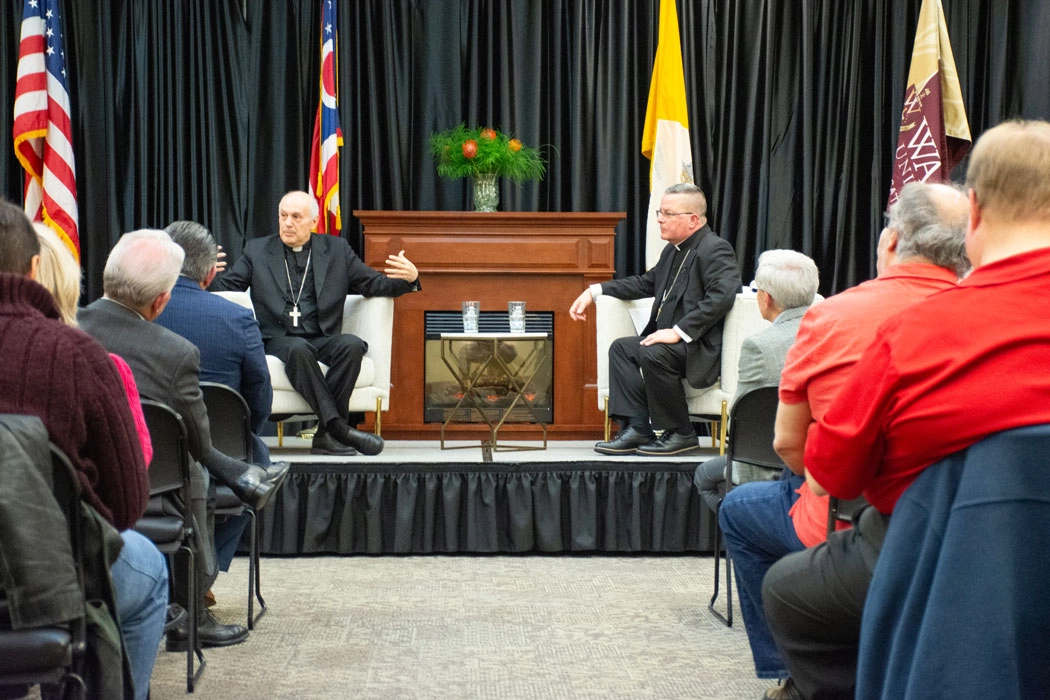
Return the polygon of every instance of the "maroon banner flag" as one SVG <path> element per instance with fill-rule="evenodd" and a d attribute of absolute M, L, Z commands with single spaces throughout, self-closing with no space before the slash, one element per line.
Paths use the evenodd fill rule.
<path fill-rule="evenodd" d="M 34 221 L 43 221 L 54 230 L 78 259 L 80 252 L 75 170 L 71 131 L 71 108 L 68 89 L 58 0 L 24 0 L 13 116 L 13 133 L 15 154 L 26 173 L 24 194 L 25 212 Z"/>
<path fill-rule="evenodd" d="M 331 0 L 324 0 L 322 7 L 321 30 L 321 58 L 320 97 L 312 142 L 310 168 L 310 190 L 317 200 L 319 213 L 316 233 L 341 234 L 341 213 L 339 199 L 339 147 L 344 143 L 339 121 L 337 91 L 337 16 L 335 3 Z"/>
<path fill-rule="evenodd" d="M 960 87 L 940 0 L 922 0 L 894 162 L 894 169 L 887 207 L 896 202 L 900 189 L 909 182 L 948 182 L 952 169 L 969 150 L 971 139 Z"/>

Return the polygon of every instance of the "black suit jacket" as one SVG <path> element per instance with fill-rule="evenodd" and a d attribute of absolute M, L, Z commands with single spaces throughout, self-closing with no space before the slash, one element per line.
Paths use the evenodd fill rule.
<path fill-rule="evenodd" d="M 742 284 L 732 246 L 706 226 L 699 229 L 690 254 L 681 273 L 686 279 L 672 288 L 664 304 L 671 306 L 673 323 L 693 340 L 687 344 L 686 376 L 691 386 L 698 388 L 709 386 L 717 380 L 720 373 L 720 359 L 724 317 L 732 307 Z M 651 334 L 656 328 L 656 316 L 665 290 L 671 285 L 676 271 L 673 267 L 674 246 L 667 244 L 655 266 L 643 274 L 602 283 L 602 292 L 621 299 L 637 299 L 655 296 L 650 318 L 643 335 Z"/>
<path fill-rule="evenodd" d="M 396 297 L 417 289 L 417 285 L 387 277 L 364 264 L 343 238 L 329 235 L 311 235 L 313 276 L 318 303 L 319 323 L 322 332 L 326 337 L 341 334 L 344 301 L 347 294 L 360 294 L 367 297 L 379 296 Z M 241 256 L 231 268 L 216 277 L 209 289 L 243 291 L 249 288 L 257 319 L 265 339 L 285 336 L 290 318 L 284 313 L 286 296 L 289 292 L 284 259 L 284 244 L 277 234 L 248 242 Z"/>

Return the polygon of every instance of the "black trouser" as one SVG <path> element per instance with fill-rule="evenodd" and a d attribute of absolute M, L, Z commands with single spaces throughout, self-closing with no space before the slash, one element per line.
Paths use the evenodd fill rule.
<path fill-rule="evenodd" d="M 867 593 L 888 525 L 889 517 L 868 506 L 857 515 L 852 529 L 834 532 L 825 543 L 784 557 L 769 569 L 762 584 L 763 606 L 769 627 L 795 684 L 807 700 L 853 699 L 856 682 L 861 618 Z"/>
<path fill-rule="evenodd" d="M 674 344 L 640 345 L 641 337 L 634 336 L 616 339 L 609 349 L 609 412 L 611 416 L 631 422 L 648 423 L 654 430 L 670 430 L 685 433 L 692 431 L 682 380 L 686 370 L 686 345 L 684 341 Z"/>
<path fill-rule="evenodd" d="M 334 418 L 348 419 L 348 403 L 360 371 L 362 358 L 367 350 L 367 342 L 353 335 L 345 334 L 334 336 L 324 336 L 307 339 L 299 336 L 286 336 L 265 341 L 265 352 L 283 360 L 290 384 L 305 399 L 323 426 Z M 317 362 L 322 362 L 330 367 L 327 375 L 323 374 Z"/>

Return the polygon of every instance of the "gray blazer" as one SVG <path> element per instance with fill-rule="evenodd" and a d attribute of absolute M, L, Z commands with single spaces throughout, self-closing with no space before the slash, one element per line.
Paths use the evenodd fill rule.
<path fill-rule="evenodd" d="M 777 317 L 771 326 L 760 332 L 745 338 L 741 347 L 738 368 L 738 384 L 734 401 L 746 392 L 757 387 L 778 384 L 788 351 L 793 344 L 802 318 L 809 307 L 809 305 L 786 310 Z"/>
<path fill-rule="evenodd" d="M 774 320 L 773 325 L 760 332 L 745 338 L 742 344 L 738 368 L 738 384 L 734 402 L 747 391 L 761 386 L 778 385 L 788 350 L 793 345 L 802 318 L 808 309 L 809 305 L 785 310 Z M 734 461 L 733 470 L 733 482 L 738 483 L 779 478 L 780 470 L 772 470 Z"/>

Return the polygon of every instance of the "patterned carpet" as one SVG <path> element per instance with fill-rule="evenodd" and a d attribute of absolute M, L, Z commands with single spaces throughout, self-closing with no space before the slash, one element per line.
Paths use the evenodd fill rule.
<path fill-rule="evenodd" d="M 263 594 L 270 608 L 245 643 L 231 648 L 206 650 L 208 664 L 194 697 L 239 700 L 250 698 L 552 699 L 596 698 L 709 699 L 759 698 L 770 682 L 756 680 L 741 622 L 729 630 L 712 618 L 705 608 L 711 589 L 713 563 L 709 557 L 528 556 L 318 557 L 263 559 Z M 219 599 L 216 614 L 226 622 L 245 622 L 247 559 L 238 556 L 230 573 L 221 576 L 214 590 Z M 160 651 L 153 677 L 152 700 L 185 698 L 185 655 Z"/>

